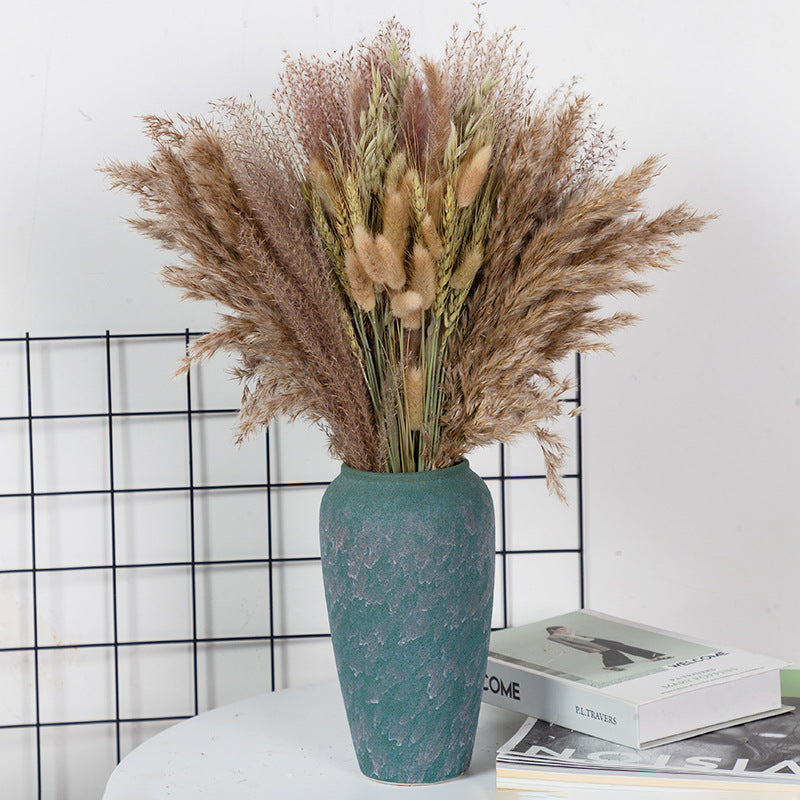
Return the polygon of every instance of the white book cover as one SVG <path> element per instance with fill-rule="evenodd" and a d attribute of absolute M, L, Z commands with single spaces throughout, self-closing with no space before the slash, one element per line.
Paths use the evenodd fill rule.
<path fill-rule="evenodd" d="M 779 671 L 784 661 L 709 643 L 591 611 L 581 610 L 492 634 L 483 700 L 624 745 L 642 748 L 689 736 L 744 718 L 778 712 L 781 708 Z"/>

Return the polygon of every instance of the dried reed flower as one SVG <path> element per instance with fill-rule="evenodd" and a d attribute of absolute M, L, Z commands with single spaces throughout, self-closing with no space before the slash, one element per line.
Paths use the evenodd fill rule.
<path fill-rule="evenodd" d="M 604 313 L 604 296 L 647 291 L 640 273 L 670 266 L 680 235 L 701 229 L 708 219 L 683 204 L 651 216 L 642 197 L 662 167 L 655 157 L 616 177 L 610 175 L 617 149 L 613 136 L 600 126 L 588 98 L 570 85 L 540 101 L 531 87 L 528 57 L 510 31 L 488 35 L 479 11 L 474 29 L 455 27 L 442 59 L 411 59 L 408 31 L 393 19 L 373 38 L 332 59 L 288 58 L 269 115 L 254 103 L 219 102 L 210 121 L 148 117 L 144 122 L 155 149 L 148 163 L 107 166 L 112 185 L 136 194 L 144 215 L 131 224 L 182 256 L 178 264 L 164 268 L 164 279 L 192 298 L 213 300 L 228 309 L 216 329 L 193 344 L 186 364 L 225 349 L 238 355 L 235 373 L 244 385 L 239 433 L 243 436 L 279 415 L 304 416 L 326 428 L 334 454 L 359 470 L 412 471 L 448 466 L 476 447 L 525 435 L 536 436 L 544 452 L 549 487 L 563 494 L 560 476 L 565 446 L 549 427 L 561 413 L 566 383 L 556 367 L 573 350 L 606 349 L 611 333 L 636 320 L 629 312 Z"/>

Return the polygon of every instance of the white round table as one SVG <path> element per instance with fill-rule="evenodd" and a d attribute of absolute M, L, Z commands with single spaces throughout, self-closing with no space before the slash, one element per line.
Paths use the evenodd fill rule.
<path fill-rule="evenodd" d="M 261 695 L 207 712 L 175 725 L 142 744 L 120 762 L 108 782 L 102 800 L 283 800 L 326 798 L 330 800 L 370 800 L 402 794 L 446 800 L 475 800 L 495 797 L 495 752 L 498 746 L 509 739 L 523 721 L 525 716 L 483 704 L 472 765 L 466 775 L 451 781 L 424 787 L 401 787 L 377 783 L 362 776 L 357 764 L 337 683 L 333 682 Z"/>

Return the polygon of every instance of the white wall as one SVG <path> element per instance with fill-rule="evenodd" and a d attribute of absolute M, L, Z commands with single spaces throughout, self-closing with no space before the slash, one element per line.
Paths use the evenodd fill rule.
<path fill-rule="evenodd" d="M 800 123 L 800 64 L 795 51 L 800 9 L 796 3 L 759 0 L 555 0 L 535 3 L 491 0 L 483 11 L 490 28 L 514 25 L 531 52 L 543 92 L 576 74 L 602 107 L 601 114 L 627 144 L 620 166 L 628 166 L 652 152 L 666 153 L 669 166 L 650 195 L 655 209 L 686 199 L 704 210 L 720 211 L 720 219 L 686 244 L 679 268 L 654 278 L 656 293 L 624 304 L 643 315 L 643 323 L 617 337 L 616 355 L 593 355 L 585 361 L 584 429 L 589 606 L 800 662 L 800 638 L 795 631 L 800 553 L 794 486 L 800 482 L 799 250 L 800 162 L 796 141 Z M 388 3 L 225 0 L 115 3 L 41 0 L 6 8 L 0 38 L 3 112 L 0 116 L 0 277 L 0 336 L 201 329 L 213 324 L 212 308 L 177 303 L 177 293 L 158 284 L 162 254 L 118 221 L 134 210 L 127 197 L 108 193 L 94 168 L 106 158 L 141 159 L 149 150 L 136 117 L 148 113 L 202 113 L 207 101 L 232 95 L 268 99 L 284 52 L 325 53 L 371 33 L 379 21 L 395 13 L 412 29 L 417 52 L 437 54 L 453 20 L 470 21 L 470 3 Z"/>

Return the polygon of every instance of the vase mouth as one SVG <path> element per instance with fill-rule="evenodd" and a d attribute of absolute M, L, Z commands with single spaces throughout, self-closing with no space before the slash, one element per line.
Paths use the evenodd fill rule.
<path fill-rule="evenodd" d="M 361 480 L 384 481 L 392 479 L 398 482 L 409 482 L 434 481 L 447 478 L 455 474 L 470 471 L 469 461 L 465 458 L 451 466 L 430 470 L 411 472 L 374 472 L 358 470 L 343 463 L 341 469 L 341 476 L 357 478 Z"/>

